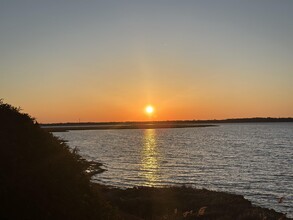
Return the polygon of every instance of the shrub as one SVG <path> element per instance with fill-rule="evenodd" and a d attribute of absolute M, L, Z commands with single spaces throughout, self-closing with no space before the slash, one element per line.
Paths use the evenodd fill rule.
<path fill-rule="evenodd" d="M 0 196 L 1 200 L 0 213 L 0 219 L 101 219 L 108 218 L 109 208 L 104 201 L 99 195 L 98 191 L 91 186 L 90 179 L 85 172 L 89 164 L 84 160 L 75 152 L 71 152 L 66 144 L 52 135 L 41 129 L 36 120 L 29 116 L 28 114 L 20 113 L 20 109 L 7 104 L 0 100 Z"/>

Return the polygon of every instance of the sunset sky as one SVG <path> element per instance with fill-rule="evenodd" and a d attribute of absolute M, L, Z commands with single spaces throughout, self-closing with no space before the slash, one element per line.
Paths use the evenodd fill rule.
<path fill-rule="evenodd" d="M 215 119 L 249 117 L 293 117 L 293 0 L 181 0 L 132 1 L 56 0 L 0 0 L 0 97 L 6 102 L 20 107 L 41 122 L 116 121 L 172 120 L 187 119 Z M 153 116 L 147 115 L 144 110 L 147 105 L 154 106 Z"/>

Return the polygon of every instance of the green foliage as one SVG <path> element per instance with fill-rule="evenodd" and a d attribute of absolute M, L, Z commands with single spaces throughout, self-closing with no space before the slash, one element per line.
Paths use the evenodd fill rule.
<path fill-rule="evenodd" d="M 89 165 L 86 161 L 81 158 L 76 152 L 71 152 L 66 144 L 40 128 L 36 121 L 27 114 L 19 113 L 20 109 L 4 103 L 0 99 L 0 196 L 2 205 L 0 207 L 0 219 L 103 219 L 107 217 L 111 207 L 104 202 L 97 190 L 92 188 L 89 177 L 85 172 Z"/>

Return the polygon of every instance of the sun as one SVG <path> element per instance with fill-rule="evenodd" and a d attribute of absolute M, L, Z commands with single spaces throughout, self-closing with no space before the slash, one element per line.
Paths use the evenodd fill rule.
<path fill-rule="evenodd" d="M 145 108 L 145 112 L 150 115 L 154 112 L 154 110 L 153 106 L 149 105 Z"/>

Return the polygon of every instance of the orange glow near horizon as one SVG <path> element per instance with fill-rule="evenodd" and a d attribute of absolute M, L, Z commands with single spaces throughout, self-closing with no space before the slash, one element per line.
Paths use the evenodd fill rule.
<path fill-rule="evenodd" d="M 264 117 L 270 117 L 291 116 L 292 114 L 290 104 L 286 105 L 280 105 L 273 108 L 266 105 L 261 106 L 256 103 L 257 100 L 242 100 L 234 105 L 225 100 L 218 101 L 210 97 L 209 100 L 195 99 L 185 97 L 178 100 L 173 98 L 168 100 L 161 97 L 157 96 L 157 100 L 153 100 L 151 108 L 147 111 L 147 107 L 141 98 L 136 101 L 133 99 L 126 102 L 124 101 L 111 100 L 101 103 L 97 102 L 91 103 L 87 101 L 82 105 L 78 102 L 70 102 L 64 103 L 60 102 L 57 109 L 55 103 L 41 102 L 37 105 L 33 105 L 29 106 L 30 103 L 26 103 L 14 104 L 17 102 L 12 102 L 11 104 L 22 107 L 24 113 L 29 113 L 31 116 L 36 118 L 39 123 L 78 122 L 112 122 L 135 121 L 144 121 L 153 120 L 157 121 L 176 120 L 201 120 L 216 119 L 239 118 Z"/>

